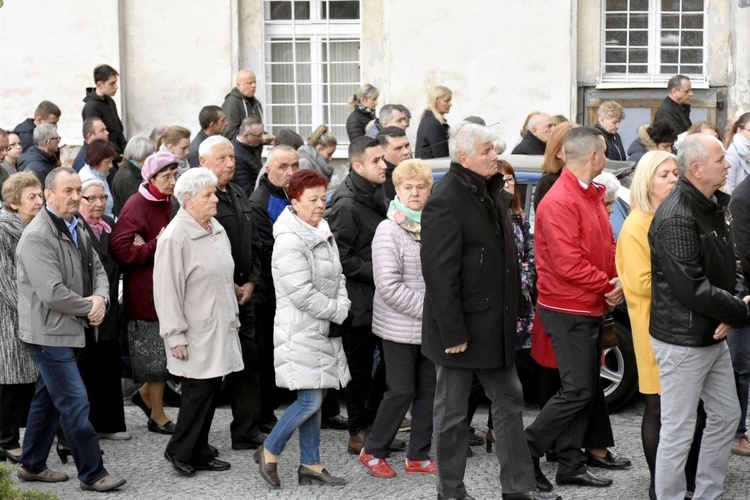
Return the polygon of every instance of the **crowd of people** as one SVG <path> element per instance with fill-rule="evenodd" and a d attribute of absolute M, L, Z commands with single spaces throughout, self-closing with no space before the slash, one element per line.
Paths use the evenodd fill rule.
<path fill-rule="evenodd" d="M 597 470 L 629 469 L 632 460 L 617 453 L 599 373 L 602 352 L 612 340 L 606 316 L 625 301 L 630 316 L 641 392 L 646 396 L 641 439 L 650 474 L 649 499 L 720 498 L 731 452 L 750 456 L 745 423 L 750 383 L 746 273 L 750 273 L 750 136 L 750 112 L 740 116 L 726 133 L 711 123 L 690 121 L 690 79 L 676 74 L 652 123 L 639 127 L 637 139 L 627 149 L 617 131 L 626 111 L 615 101 L 602 102 L 592 128 L 540 112 L 529 113 L 512 153 L 543 156 L 542 175 L 535 189 L 533 237 L 512 164 L 499 156 L 506 146 L 477 115 L 448 125 L 453 93 L 442 85 L 430 90 L 413 150 L 406 133 L 412 114 L 401 104 L 385 103 L 377 113 L 380 90 L 366 83 L 352 96 L 347 124 L 349 172 L 329 198 L 337 140 L 325 123 L 306 139 L 290 129 L 267 133 L 253 71 L 241 70 L 222 106 L 206 105 L 199 112 L 200 131 L 194 136 L 183 126 L 156 127 L 150 136 L 125 137 L 114 99 L 119 75 L 112 66 L 97 66 L 81 112 L 84 144 L 70 167 L 60 165 L 59 107 L 46 100 L 10 133 L 0 129 L 2 200 L 0 228 L 0 459 L 22 464 L 17 476 L 24 481 L 61 482 L 70 478 L 46 465 L 52 444 L 63 461 L 72 455 L 83 490 L 110 491 L 127 481 L 105 470 L 99 439 L 128 440 L 120 383 L 124 370 L 139 386 L 129 399 L 143 411 L 148 431 L 171 436 L 163 455 L 180 476 L 231 468 L 208 439 L 215 409 L 222 401 L 231 404 L 231 449 L 253 450 L 260 480 L 281 489 L 278 460 L 296 430 L 300 445 L 299 484 L 346 485 L 325 467 L 320 452 L 321 427 L 348 431 L 346 447 L 375 478 L 392 478 L 400 474 L 389 454 L 405 450 L 404 473 L 435 476 L 438 499 L 472 499 L 463 478 L 473 444 L 495 445 L 504 500 L 559 500 L 539 461 L 557 462 L 556 484 L 606 488 L 614 481 Z M 631 212 L 616 243 L 609 218 L 620 182 L 603 170 L 607 160 L 636 161 L 631 190 Z M 517 366 L 533 366 L 538 373 L 539 415 L 526 429 L 521 418 L 524 396 Z M 164 410 L 166 384 L 180 381 L 180 411 L 174 423 Z M 485 395 L 491 404 L 484 438 L 471 426 L 476 404 Z M 436 185 L 427 158 L 450 157 L 450 168 Z M 408 444 L 395 436 L 409 429 Z"/>

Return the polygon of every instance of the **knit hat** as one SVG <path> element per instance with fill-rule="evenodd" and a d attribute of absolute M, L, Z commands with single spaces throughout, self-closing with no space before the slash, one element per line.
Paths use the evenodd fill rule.
<path fill-rule="evenodd" d="M 147 182 L 162 170 L 172 165 L 176 168 L 179 163 L 179 157 L 169 152 L 157 152 L 147 157 L 141 170 L 142 177 Z"/>

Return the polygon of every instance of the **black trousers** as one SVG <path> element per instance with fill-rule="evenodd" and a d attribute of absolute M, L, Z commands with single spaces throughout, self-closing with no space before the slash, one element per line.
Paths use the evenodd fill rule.
<path fill-rule="evenodd" d="M 213 457 L 208 444 L 208 437 L 222 381 L 221 377 L 208 379 L 194 379 L 186 378 L 182 379 L 182 397 L 175 431 L 167 446 L 167 451 L 179 460 L 193 464 L 205 463 Z"/>
<path fill-rule="evenodd" d="M 20 441 L 19 428 L 26 426 L 29 410 L 35 391 L 35 382 L 25 384 L 0 384 L 0 448 L 7 449 L 15 449 L 20 447 Z"/>
<path fill-rule="evenodd" d="M 276 303 L 254 303 L 255 313 L 255 334 L 258 351 L 258 372 L 260 387 L 260 411 L 259 420 L 260 424 L 275 422 L 276 418 L 274 412 L 281 404 L 285 391 L 276 387 L 275 378 L 273 333 Z"/>
<path fill-rule="evenodd" d="M 112 339 L 95 342 L 87 342 L 85 347 L 79 351 L 77 362 L 80 374 L 85 386 L 90 406 L 89 419 L 95 430 L 99 433 L 113 433 L 125 431 L 126 427 L 124 413 L 121 381 L 122 373 L 122 363 L 119 339 Z"/>
<path fill-rule="evenodd" d="M 592 410 L 596 408 L 596 418 L 609 420 L 600 377 L 600 359 L 602 348 L 602 330 L 603 318 L 564 314 L 541 309 L 539 316 L 550 337 L 555 351 L 562 387 L 560 391 L 547 402 L 534 421 L 526 430 L 526 435 L 533 457 L 540 457 L 549 449 L 555 449 L 558 453 L 559 464 L 558 475 L 576 475 L 585 471 L 586 455 L 582 452 Z"/>
<path fill-rule="evenodd" d="M 240 306 L 239 313 L 240 325 L 239 336 L 244 366 L 244 370 L 228 374 L 225 378 L 225 393 L 228 397 L 231 405 L 233 419 L 230 425 L 231 442 L 234 446 L 257 441 L 260 432 L 258 428 L 261 409 L 261 397 L 260 376 L 258 358 L 258 343 L 255 333 L 255 316 L 253 302 Z"/>
<path fill-rule="evenodd" d="M 350 435 L 354 435 L 363 430 L 373 422 L 375 411 L 368 404 L 372 387 L 373 373 L 374 350 L 376 345 L 376 338 L 372 333 L 370 325 L 353 327 L 347 320 L 342 327 L 342 342 L 346 354 L 352 380 L 347 384 L 345 391 L 349 431 Z"/>
<path fill-rule="evenodd" d="M 385 459 L 391 444 L 410 405 L 412 409 L 412 425 L 406 458 L 410 460 L 423 461 L 429 458 L 433 426 L 432 419 L 436 379 L 435 365 L 422 354 L 420 345 L 404 344 L 382 340 L 383 351 L 386 367 L 387 390 L 378 409 L 372 430 L 366 439 L 365 450 L 377 458 Z"/>

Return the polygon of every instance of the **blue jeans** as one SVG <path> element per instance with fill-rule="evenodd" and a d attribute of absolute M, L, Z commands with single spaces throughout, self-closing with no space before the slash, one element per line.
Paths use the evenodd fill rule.
<path fill-rule="evenodd" d="M 741 418 L 737 430 L 736 437 L 740 437 L 745 435 L 747 430 L 746 422 L 748 405 L 748 394 L 750 390 L 750 327 L 747 326 L 738 330 L 732 330 L 727 337 L 727 343 L 731 356 L 734 373 L 737 380 L 738 396 L 740 404 Z"/>
<path fill-rule="evenodd" d="M 297 391 L 297 399 L 289 406 L 264 442 L 264 446 L 270 453 L 279 456 L 296 429 L 299 428 L 300 451 L 300 463 L 308 465 L 315 465 L 320 463 L 320 455 L 319 451 L 321 420 L 321 409 L 324 393 L 323 389 L 306 389 Z"/>
<path fill-rule="evenodd" d="M 25 469 L 33 473 L 38 473 L 48 468 L 46 462 L 58 428 L 58 422 L 62 429 L 77 467 L 79 480 L 90 485 L 108 474 L 104 468 L 97 434 L 89 420 L 89 404 L 86 391 L 77 366 L 73 348 L 43 346 L 32 344 L 26 344 L 33 359 L 40 373 L 36 385 L 36 391 L 32 402 L 23 443 L 22 463 Z"/>

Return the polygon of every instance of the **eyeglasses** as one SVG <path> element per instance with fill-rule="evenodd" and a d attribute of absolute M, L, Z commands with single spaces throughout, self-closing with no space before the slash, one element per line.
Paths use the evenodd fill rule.
<path fill-rule="evenodd" d="M 22 147 L 21 143 L 19 142 L 14 142 L 16 143 L 11 143 L 3 149 L 7 150 L 5 151 L 10 151 L 15 147 Z"/>
<path fill-rule="evenodd" d="M 504 179 L 505 185 L 511 186 L 516 184 L 516 180 L 514 177 L 510 176 L 502 178 Z"/>
<path fill-rule="evenodd" d="M 58 137 L 51 138 L 46 141 L 52 142 L 50 141 L 55 141 L 59 142 L 61 141 L 61 137 L 58 136 Z"/>
<path fill-rule="evenodd" d="M 158 178 L 168 182 L 175 181 L 178 179 L 180 174 L 163 174 L 165 175 L 157 176 Z"/>
<path fill-rule="evenodd" d="M 106 195 L 96 196 L 81 196 L 81 198 L 85 200 L 89 203 L 93 203 L 97 200 L 103 202 L 101 203 L 106 203 L 109 197 L 109 195 L 104 194 Z"/>

